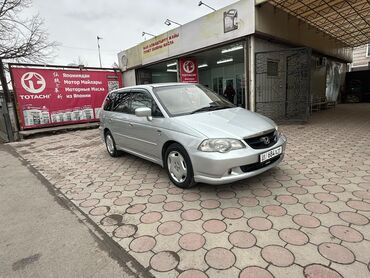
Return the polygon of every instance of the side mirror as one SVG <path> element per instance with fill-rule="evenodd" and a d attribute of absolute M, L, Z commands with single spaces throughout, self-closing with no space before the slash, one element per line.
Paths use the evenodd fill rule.
<path fill-rule="evenodd" d="M 138 117 L 147 117 L 147 118 L 150 122 L 152 119 L 152 112 L 150 108 L 146 107 L 140 107 L 135 109 L 135 115 Z"/>

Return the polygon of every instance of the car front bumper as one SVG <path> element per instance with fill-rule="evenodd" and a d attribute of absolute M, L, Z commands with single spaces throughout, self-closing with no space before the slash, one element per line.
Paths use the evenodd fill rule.
<path fill-rule="evenodd" d="M 243 149 L 231 151 L 227 153 L 210 153 L 197 151 L 192 154 L 191 157 L 194 173 L 194 178 L 195 182 L 198 182 L 210 184 L 224 184 L 233 182 L 252 177 L 262 173 L 278 165 L 283 159 L 287 140 L 285 136 L 281 135 L 277 143 L 272 147 L 264 149 L 254 149 L 250 147 Z M 259 155 L 281 146 L 283 148 L 283 152 L 279 157 L 268 162 L 267 163 L 259 164 Z M 257 166 L 255 167 L 251 167 L 251 170 L 245 169 L 249 166 Z"/>

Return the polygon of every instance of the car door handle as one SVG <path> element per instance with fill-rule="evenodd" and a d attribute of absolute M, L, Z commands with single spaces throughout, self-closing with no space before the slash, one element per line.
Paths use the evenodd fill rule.
<path fill-rule="evenodd" d="M 129 123 L 130 128 L 131 127 L 133 127 L 135 126 L 131 123 Z"/>

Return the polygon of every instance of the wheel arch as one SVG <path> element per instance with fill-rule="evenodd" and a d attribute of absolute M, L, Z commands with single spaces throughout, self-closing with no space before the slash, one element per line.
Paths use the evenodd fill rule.
<path fill-rule="evenodd" d="M 104 139 L 106 135 L 109 131 L 111 134 L 111 132 L 108 128 L 104 128 L 103 133 L 104 135 Z"/>
<path fill-rule="evenodd" d="M 165 155 L 167 148 L 171 145 L 175 143 L 180 144 L 177 141 L 173 140 L 168 140 L 170 141 L 166 141 L 163 145 L 161 153 L 163 166 L 165 165 Z"/>
<path fill-rule="evenodd" d="M 173 144 L 177 144 L 179 145 L 187 151 L 183 144 L 180 143 L 180 142 L 173 140 L 169 140 L 167 141 L 163 144 L 162 151 L 162 158 L 163 168 L 165 165 L 165 155 L 166 151 L 170 145 L 171 146 Z"/>
<path fill-rule="evenodd" d="M 184 145 L 174 140 L 170 140 L 166 142 L 165 143 L 162 148 L 162 156 L 163 166 L 166 170 L 168 174 L 170 179 L 175 185 L 180 187 L 183 188 L 189 188 L 193 186 L 195 184 L 194 179 L 194 173 L 192 160 L 187 149 L 184 146 Z M 184 159 L 189 161 L 186 161 L 188 170 L 187 169 L 187 174 L 188 176 L 184 182 L 187 180 L 186 185 L 187 186 L 177 184 L 176 182 L 170 175 L 169 169 L 168 169 L 166 160 L 165 155 L 169 147 L 174 144 L 176 144 L 184 150 L 181 152 L 185 152 L 185 156 Z"/>

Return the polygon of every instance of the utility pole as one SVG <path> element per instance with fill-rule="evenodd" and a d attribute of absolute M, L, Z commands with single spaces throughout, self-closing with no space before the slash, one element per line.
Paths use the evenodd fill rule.
<path fill-rule="evenodd" d="M 97 42 L 98 50 L 99 58 L 100 68 L 102 68 L 101 55 L 100 49 L 100 45 L 99 41 L 103 39 L 102 37 L 97 36 Z"/>
<path fill-rule="evenodd" d="M 4 117 L 5 122 L 5 126 L 9 141 L 11 142 L 14 141 L 14 136 L 12 127 L 9 113 L 8 104 L 11 101 L 10 94 L 6 78 L 5 73 L 4 65 L 2 60 L 0 57 L 0 78 L 2 89 L 3 89 L 4 101 L 2 104 L 2 113 Z"/>

